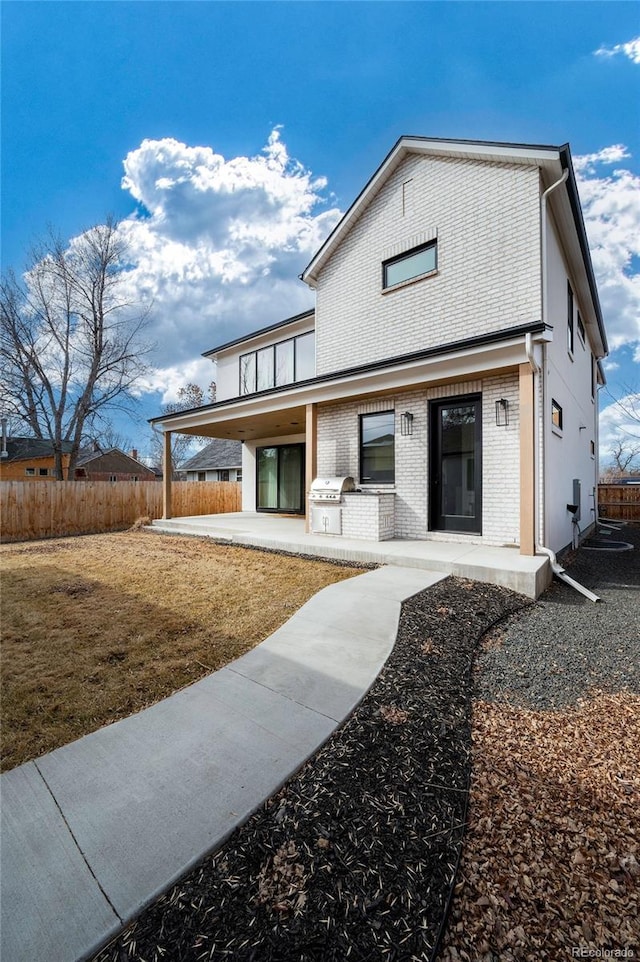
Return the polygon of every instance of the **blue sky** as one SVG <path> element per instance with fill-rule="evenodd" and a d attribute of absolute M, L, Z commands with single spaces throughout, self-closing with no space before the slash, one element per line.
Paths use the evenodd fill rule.
<path fill-rule="evenodd" d="M 21 270 L 28 245 L 51 224 L 69 238 L 113 212 L 125 221 L 139 266 L 136 276 L 140 291 L 154 299 L 155 367 L 142 395 L 139 423 L 121 424 L 122 432 L 144 450 L 145 420 L 173 397 L 182 380 L 206 381 L 207 369 L 199 353 L 235 335 L 310 307 L 311 295 L 296 278 L 316 248 L 401 134 L 553 144 L 570 141 L 574 157 L 591 157 L 580 166 L 581 192 L 613 350 L 607 372 L 613 394 L 640 384 L 640 122 L 640 58 L 638 5 L 631 2 L 172 2 L 7 2 L 2 3 L 2 266 Z M 247 226 L 241 243 L 222 228 L 230 216 L 218 188 L 231 179 L 241 187 L 233 223 Z M 603 436 L 608 439 L 620 419 L 614 410 L 603 414 Z"/>

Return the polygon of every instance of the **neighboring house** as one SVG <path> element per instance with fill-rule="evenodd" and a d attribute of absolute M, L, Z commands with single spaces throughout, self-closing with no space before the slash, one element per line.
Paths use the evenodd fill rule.
<path fill-rule="evenodd" d="M 11 437 L 6 440 L 6 456 L 0 457 L 0 480 L 43 481 L 56 481 L 55 468 L 55 462 L 52 442 L 48 440 L 25 437 Z M 72 442 L 62 442 L 62 466 L 65 479 L 68 471 Z"/>
<path fill-rule="evenodd" d="M 186 472 L 186 481 L 242 481 L 242 445 L 240 441 L 216 439 L 207 445 L 199 452 L 180 466 L 180 472 Z"/>
<path fill-rule="evenodd" d="M 156 481 L 155 472 L 140 462 L 137 457 L 137 452 L 134 448 L 129 455 L 117 448 L 112 448 L 104 451 L 100 449 L 85 453 L 77 459 L 75 471 L 75 480 L 104 481 L 116 482 L 121 481 Z"/>
<path fill-rule="evenodd" d="M 315 292 L 316 307 L 206 352 L 217 364 L 218 402 L 199 409 L 153 419 L 165 433 L 165 452 L 173 431 L 243 440 L 243 510 L 304 513 L 310 485 L 316 476 L 352 476 L 359 491 L 342 496 L 341 534 L 366 538 L 424 539 L 518 546 L 524 556 L 544 545 L 558 552 L 571 544 L 577 523 L 582 534 L 594 524 L 598 461 L 598 385 L 604 382 L 601 361 L 608 349 L 569 148 L 401 137 L 300 277 Z"/>

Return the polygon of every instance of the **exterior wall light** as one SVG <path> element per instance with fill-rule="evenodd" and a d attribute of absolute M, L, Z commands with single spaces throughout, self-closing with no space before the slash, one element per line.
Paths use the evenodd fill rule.
<path fill-rule="evenodd" d="M 495 411 L 496 425 L 504 427 L 508 426 L 509 422 L 509 401 L 503 397 L 495 401 Z"/>
<path fill-rule="evenodd" d="M 413 413 L 406 411 L 400 416 L 401 428 L 401 436 L 411 436 L 413 433 L 413 425 L 414 417 Z"/>

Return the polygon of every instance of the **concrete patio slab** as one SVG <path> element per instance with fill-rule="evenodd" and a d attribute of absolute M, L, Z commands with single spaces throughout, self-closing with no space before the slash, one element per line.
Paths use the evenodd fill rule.
<path fill-rule="evenodd" d="M 456 540 L 394 540 L 379 542 L 351 539 L 338 536 L 305 533 L 303 519 L 258 512 L 237 512 L 227 514 L 198 516 L 155 521 L 145 530 L 156 533 L 181 534 L 199 537 L 209 537 L 221 542 L 364 564 L 378 564 L 431 570 L 501 585 L 533 598 L 538 597 L 551 582 L 551 570 L 546 556 L 522 556 L 516 547 L 490 546 L 474 543 L 472 538 Z"/>
<path fill-rule="evenodd" d="M 35 764 L 31 762 L 3 775 L 1 781 L 1 857 L 2 867 L 0 957 L 7 962 L 66 962 L 82 957 L 87 947 L 107 940 L 119 930 L 121 923 L 90 870 L 52 796 Z"/>
<path fill-rule="evenodd" d="M 386 660 L 395 640 L 401 600 L 436 582 L 443 575 L 397 567 L 376 570 L 324 589 L 272 636 L 247 655 L 154 706 L 3 775 L 2 896 L 2 958 L 14 962 L 76 962 L 93 954 L 125 923 L 207 853 L 215 849 L 320 746 L 365 695 Z"/>

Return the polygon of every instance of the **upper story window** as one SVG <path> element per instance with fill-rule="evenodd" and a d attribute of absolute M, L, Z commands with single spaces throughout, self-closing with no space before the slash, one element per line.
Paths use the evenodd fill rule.
<path fill-rule="evenodd" d="M 584 347 L 586 337 L 585 332 L 585 328 L 579 310 L 577 313 L 577 326 L 578 334 Z"/>
<path fill-rule="evenodd" d="M 437 241 L 435 240 L 382 262 L 382 283 L 383 289 L 388 289 L 407 281 L 415 279 L 427 274 L 433 273 L 437 268 Z"/>
<path fill-rule="evenodd" d="M 573 354 L 574 348 L 574 297 L 570 282 L 567 285 L 567 348 L 569 353 Z"/>
<path fill-rule="evenodd" d="M 551 414 L 552 426 L 559 431 L 562 431 L 563 427 L 563 412 L 562 408 L 555 399 L 552 399 L 551 406 Z"/>
<path fill-rule="evenodd" d="M 308 379 L 315 375 L 315 332 L 312 331 L 240 356 L 240 395 L 250 394 Z"/>
<path fill-rule="evenodd" d="M 394 410 L 372 414 L 360 415 L 360 483 L 395 483 L 395 417 Z"/>
<path fill-rule="evenodd" d="M 25 469 L 25 475 L 28 476 L 35 476 L 35 468 L 33 467 L 28 467 L 26 468 Z"/>

